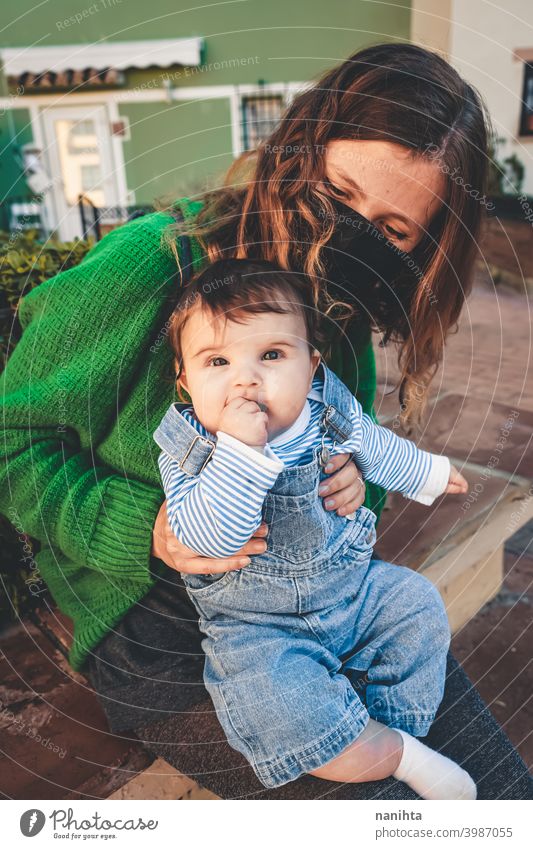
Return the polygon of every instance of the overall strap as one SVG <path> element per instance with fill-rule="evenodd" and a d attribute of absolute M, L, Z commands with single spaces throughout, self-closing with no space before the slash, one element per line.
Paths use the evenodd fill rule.
<path fill-rule="evenodd" d="M 332 371 L 323 364 L 324 378 L 323 400 L 326 408 L 321 423 L 323 428 L 336 443 L 343 443 L 352 435 L 353 427 L 348 416 L 352 401 L 352 396 L 348 389 Z"/>
<path fill-rule="evenodd" d="M 340 412 L 337 408 L 330 404 L 327 406 L 322 419 L 322 425 L 335 442 L 344 443 L 352 433 L 353 427 L 349 419 Z"/>
<path fill-rule="evenodd" d="M 160 448 L 176 462 L 181 470 L 188 476 L 194 476 L 200 474 L 213 455 L 215 448 L 215 442 L 199 434 L 197 430 L 184 418 L 179 409 L 191 405 L 175 403 L 170 406 L 154 434 L 154 439 Z"/>

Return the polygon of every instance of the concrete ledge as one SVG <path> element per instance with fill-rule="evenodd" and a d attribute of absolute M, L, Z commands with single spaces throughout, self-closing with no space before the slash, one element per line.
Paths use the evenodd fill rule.
<path fill-rule="evenodd" d="M 136 799 L 143 800 L 216 800 L 220 798 L 208 790 L 199 786 L 196 782 L 179 772 L 160 757 L 154 763 L 107 798 L 111 799 L 132 800 Z"/>
<path fill-rule="evenodd" d="M 465 496 L 447 496 L 440 499 L 430 508 L 408 501 L 397 495 L 391 496 L 382 517 L 376 549 L 381 559 L 407 566 L 421 572 L 437 586 L 445 602 L 453 633 L 474 616 L 481 607 L 498 593 L 503 579 L 503 548 L 506 540 L 533 517 L 533 498 L 529 481 L 523 479 L 511 480 L 507 475 L 497 473 L 487 481 L 475 500 L 469 502 Z M 463 472 L 468 479 L 474 480 L 483 470 L 473 464 L 463 465 Z"/>

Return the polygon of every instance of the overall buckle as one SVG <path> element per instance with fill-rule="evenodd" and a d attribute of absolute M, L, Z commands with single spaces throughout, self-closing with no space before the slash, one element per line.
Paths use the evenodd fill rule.
<path fill-rule="evenodd" d="M 210 447 L 210 450 L 200 469 L 196 474 L 200 474 L 202 472 L 213 455 L 215 448 L 215 446 L 213 442 L 200 435 L 196 435 L 193 439 L 183 457 L 178 462 L 179 468 L 187 474 L 191 474 L 183 467 L 186 461 L 193 451 L 195 446 L 198 441 Z"/>
<path fill-rule="evenodd" d="M 349 419 L 338 410 L 331 404 L 327 406 L 323 416 L 322 423 L 323 427 L 334 432 L 335 439 L 344 442 L 350 435 L 353 429 Z"/>

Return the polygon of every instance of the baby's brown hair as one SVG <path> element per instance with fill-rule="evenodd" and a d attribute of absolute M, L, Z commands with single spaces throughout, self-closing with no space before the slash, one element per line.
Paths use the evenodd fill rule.
<path fill-rule="evenodd" d="M 304 275 L 279 268 L 269 261 L 242 259 L 226 259 L 215 262 L 203 270 L 183 289 L 170 320 L 169 338 L 176 360 L 178 369 L 176 377 L 178 384 L 183 367 L 183 353 L 181 345 L 181 333 L 192 310 L 198 306 L 206 310 L 214 317 L 221 317 L 244 324 L 246 315 L 269 312 L 284 313 L 299 311 L 304 319 L 310 351 L 314 349 L 322 350 L 324 340 L 319 313 L 312 300 L 312 290 Z"/>

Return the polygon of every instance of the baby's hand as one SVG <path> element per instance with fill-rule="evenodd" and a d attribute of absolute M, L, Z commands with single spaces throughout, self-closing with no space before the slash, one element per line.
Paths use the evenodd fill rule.
<path fill-rule="evenodd" d="M 239 396 L 227 403 L 223 410 L 218 429 L 262 452 L 267 441 L 268 434 L 267 430 L 268 422 L 268 415 L 262 411 L 257 403 Z"/>
<path fill-rule="evenodd" d="M 466 480 L 452 464 L 450 470 L 449 482 L 445 491 L 446 493 L 459 494 L 466 494 L 468 491 L 468 484 Z"/>

